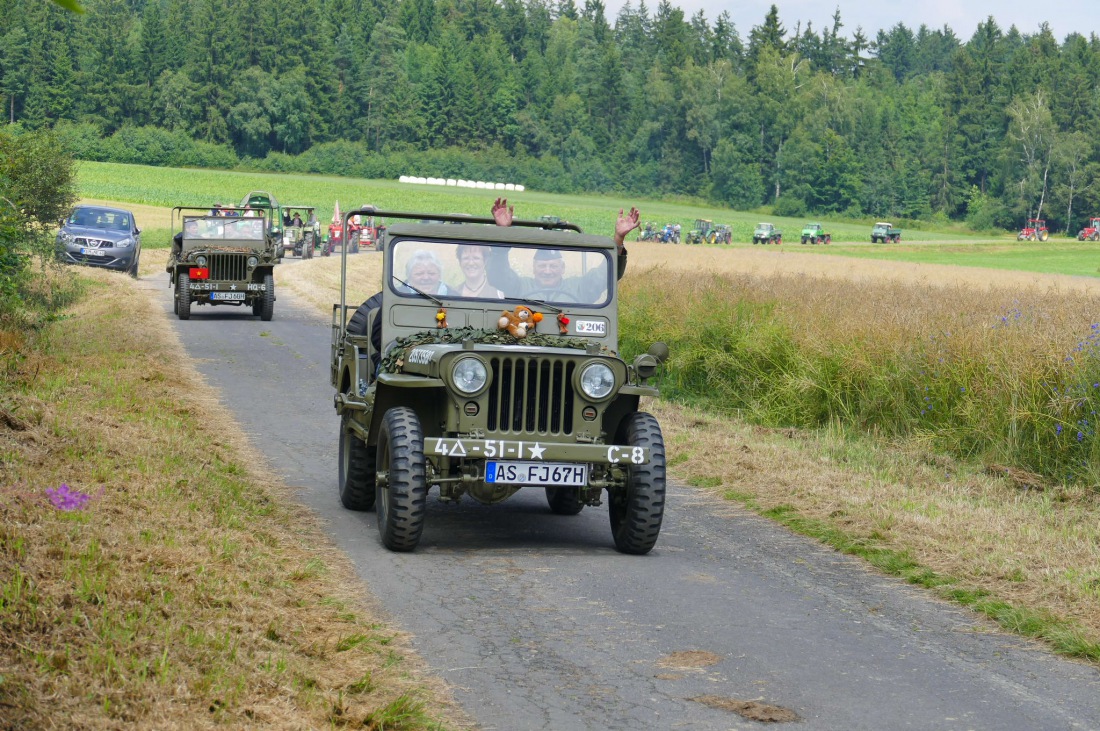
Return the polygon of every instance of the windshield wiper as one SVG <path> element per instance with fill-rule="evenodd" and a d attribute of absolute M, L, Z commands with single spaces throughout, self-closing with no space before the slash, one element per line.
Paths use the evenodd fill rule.
<path fill-rule="evenodd" d="M 440 307 L 444 306 L 443 301 L 417 288 L 393 275 L 393 279 L 417 294 L 432 301 L 434 303 Z"/>
<path fill-rule="evenodd" d="M 537 299 L 522 297 L 511 297 L 508 299 L 518 300 L 527 303 L 534 304 L 552 311 L 557 314 L 561 314 L 564 310 L 548 303 Z"/>

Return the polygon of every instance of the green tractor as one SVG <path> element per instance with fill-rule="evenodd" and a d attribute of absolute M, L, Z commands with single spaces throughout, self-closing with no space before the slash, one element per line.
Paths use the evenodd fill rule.
<path fill-rule="evenodd" d="M 714 227 L 713 221 L 706 219 L 696 219 L 693 229 L 689 231 L 686 239 L 686 243 L 690 244 L 713 243 L 713 241 L 709 238 Z"/>
<path fill-rule="evenodd" d="M 872 228 L 871 239 L 871 243 L 899 243 L 901 239 L 901 229 L 894 227 L 892 223 L 886 222 L 876 222 Z"/>
<path fill-rule="evenodd" d="M 250 191 L 242 199 L 238 207 L 237 214 L 244 217 L 257 216 L 264 218 L 267 225 L 265 235 L 268 243 L 272 248 L 276 248 L 281 260 L 283 253 L 282 243 L 283 235 L 283 210 L 274 195 L 266 191 Z"/>
<path fill-rule="evenodd" d="M 758 224 L 754 230 L 752 244 L 782 244 L 782 232 L 771 223 L 763 222 Z"/>
<path fill-rule="evenodd" d="M 821 223 L 816 222 L 806 223 L 801 233 L 801 243 L 804 245 L 809 243 L 815 245 L 819 243 L 826 244 L 831 243 L 831 234 L 826 233 Z"/>

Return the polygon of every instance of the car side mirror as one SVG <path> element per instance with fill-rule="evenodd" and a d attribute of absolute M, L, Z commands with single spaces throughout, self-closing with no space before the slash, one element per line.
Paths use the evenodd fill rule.
<path fill-rule="evenodd" d="M 141 233 L 141 229 L 139 228 L 135 228 L 133 232 L 135 234 L 133 235 L 138 235 Z"/>

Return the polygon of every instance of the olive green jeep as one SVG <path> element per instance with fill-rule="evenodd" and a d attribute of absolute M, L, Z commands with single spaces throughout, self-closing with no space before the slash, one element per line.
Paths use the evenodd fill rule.
<path fill-rule="evenodd" d="M 511 227 L 496 226 L 491 218 L 380 211 L 372 208 L 348 213 L 417 222 L 391 224 L 386 233 L 381 291 L 359 306 L 346 304 L 349 293 L 369 294 L 378 284 L 349 283 L 345 256 L 342 269 L 341 301 L 333 310 L 331 379 L 339 425 L 338 491 L 344 508 L 376 511 L 382 544 L 394 551 L 413 551 L 422 536 L 429 490 L 436 487 L 441 501 L 454 502 L 466 495 L 483 504 L 497 504 L 526 487 L 543 488 L 551 513 L 576 516 L 585 506 L 598 506 L 606 489 L 613 543 L 620 552 L 643 555 L 652 549 L 660 532 L 665 500 L 665 450 L 660 426 L 653 416 L 639 410 L 639 398 L 659 394 L 652 381 L 669 352 L 662 342 L 627 362 L 618 353 L 617 281 L 618 263 L 612 239 L 583 234 L 578 226 L 562 222 L 515 221 Z"/>
<path fill-rule="evenodd" d="M 169 285 L 174 287 L 174 311 L 180 320 L 189 320 L 193 304 L 217 306 L 224 305 L 250 307 L 253 314 L 265 321 L 272 320 L 275 297 L 273 271 L 281 256 L 281 243 L 269 237 L 266 217 L 262 215 L 235 215 L 244 209 L 222 209 L 230 215 L 211 215 L 208 209 L 177 207 L 172 212 L 174 227 L 179 229 L 173 238 L 166 270 L 169 274 Z"/>

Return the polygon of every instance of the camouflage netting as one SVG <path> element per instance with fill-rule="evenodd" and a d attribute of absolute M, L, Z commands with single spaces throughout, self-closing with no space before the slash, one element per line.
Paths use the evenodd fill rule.
<path fill-rule="evenodd" d="M 519 345 L 539 347 L 569 348 L 585 350 L 594 342 L 582 338 L 566 337 L 551 334 L 531 333 L 521 340 L 504 331 L 468 327 L 419 332 L 410 336 L 398 338 L 385 354 L 380 365 L 380 372 L 397 372 L 403 363 L 407 350 L 412 347 L 429 344 L 457 344 L 467 341 L 492 345 Z M 600 353 L 606 355 L 616 355 L 616 353 L 601 345 Z"/>

